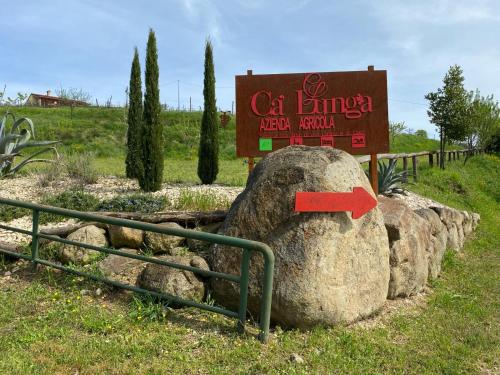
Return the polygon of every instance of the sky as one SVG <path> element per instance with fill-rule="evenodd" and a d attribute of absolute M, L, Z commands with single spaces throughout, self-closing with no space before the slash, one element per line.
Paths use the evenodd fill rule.
<path fill-rule="evenodd" d="M 189 101 L 196 110 L 203 105 L 202 91 L 205 42 L 208 36 L 213 43 L 216 80 L 217 107 L 230 111 L 235 96 L 234 77 L 252 69 L 255 74 L 366 70 L 369 64 L 388 73 L 389 121 L 403 121 L 410 129 L 425 129 L 431 138 L 435 136 L 434 126 L 428 121 L 426 94 L 441 86 L 444 75 L 451 65 L 458 64 L 463 68 L 466 89 L 500 98 L 500 0 L 481 1 L 445 0 L 370 1 L 302 0 L 148 0 L 72 0 L 22 1 L 0 0 L 3 15 L 0 30 L 0 91 L 6 84 L 6 96 L 16 96 L 17 92 L 28 93 L 44 93 L 48 90 L 75 88 L 84 90 L 101 104 L 111 97 L 113 104 L 124 104 L 134 47 L 138 47 L 143 69 L 149 27 L 155 31 L 158 45 L 161 102 L 173 107 L 189 108 Z"/>

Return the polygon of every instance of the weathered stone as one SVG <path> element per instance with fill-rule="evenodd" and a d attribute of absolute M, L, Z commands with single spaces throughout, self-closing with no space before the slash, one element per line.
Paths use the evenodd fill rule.
<path fill-rule="evenodd" d="M 138 275 L 147 264 L 147 263 L 140 260 L 114 254 L 110 254 L 98 264 L 98 266 L 105 276 L 112 276 L 116 275 L 125 276 L 127 279 L 135 281 Z M 118 251 L 130 254 L 137 255 L 138 253 L 136 249 L 123 248 Z"/>
<path fill-rule="evenodd" d="M 202 277 L 192 272 L 173 268 L 157 264 L 149 263 L 140 274 L 137 280 L 137 285 L 142 288 L 152 290 L 158 292 L 172 295 L 183 299 L 192 300 L 199 302 L 203 300 L 205 293 L 205 285 Z M 196 256 L 160 256 L 159 259 L 174 263 L 191 266 L 209 271 L 209 266 L 203 258 Z"/>
<path fill-rule="evenodd" d="M 175 236 L 157 233 L 151 232 L 146 232 L 145 237 L 145 243 L 150 250 L 155 254 L 164 254 L 173 255 L 172 252 L 173 249 L 181 246 L 185 239 L 182 237 Z M 179 224 L 172 222 L 168 222 L 164 223 L 160 223 L 159 225 L 167 228 L 176 229 L 183 229 Z"/>
<path fill-rule="evenodd" d="M 446 228 L 435 211 L 428 208 L 422 208 L 414 211 L 416 213 L 429 223 L 431 228 L 431 240 L 429 248 L 427 249 L 429 277 L 433 279 L 437 278 L 441 270 L 441 265 L 443 256 L 446 249 L 447 236 L 448 236 Z"/>
<path fill-rule="evenodd" d="M 144 240 L 144 231 L 136 229 L 125 227 L 111 225 L 108 227 L 108 231 L 111 245 L 116 248 L 120 248 L 123 247 L 136 249 L 140 248 Z"/>
<path fill-rule="evenodd" d="M 478 225 L 480 221 L 480 214 L 476 213 L 472 213 L 472 229 L 475 230 Z"/>
<path fill-rule="evenodd" d="M 66 239 L 100 247 L 108 247 L 108 242 L 106 236 L 106 231 L 93 225 L 89 225 L 79 229 L 69 235 Z M 84 264 L 88 264 L 95 260 L 100 256 L 100 252 L 70 245 L 64 245 L 61 250 L 60 255 L 60 259 L 62 263 Z"/>
<path fill-rule="evenodd" d="M 295 193 L 300 191 L 347 192 L 359 185 L 374 196 L 370 184 L 359 164 L 352 156 L 340 150 L 322 147 L 291 146 L 272 153 L 259 162 L 250 176 L 245 190 L 235 200 L 219 233 L 263 242 L 269 245 L 275 256 L 274 281 L 272 300 L 272 320 L 284 326 L 305 328 L 320 324 L 334 324 L 341 321 L 354 321 L 370 315 L 380 309 L 386 299 L 389 277 L 389 251 L 387 235 L 380 211 L 376 208 L 354 221 L 349 212 L 323 213 L 298 213 L 294 211 Z M 216 271 L 235 274 L 240 274 L 241 253 L 240 249 L 215 244 L 211 249 L 212 266 Z M 259 311 L 263 273 L 263 259 L 261 254 L 253 253 L 250 264 L 249 309 L 256 317 Z M 227 306 L 234 307 L 238 304 L 239 286 L 220 279 L 213 279 L 213 287 L 216 299 Z"/>
<path fill-rule="evenodd" d="M 203 253 L 208 251 L 211 245 L 211 243 L 194 239 L 187 238 L 186 241 L 188 248 L 192 251 L 198 253 Z M 221 226 L 223 222 L 218 222 L 216 223 L 212 223 L 195 229 L 198 230 L 209 233 L 217 233 Z"/>
<path fill-rule="evenodd" d="M 431 240 L 431 225 L 425 220 L 411 210 L 406 204 L 399 200 L 392 199 L 385 197 L 379 197 L 379 206 L 383 214 L 386 229 L 388 234 L 390 247 L 390 277 L 389 288 L 387 298 L 392 299 L 399 297 L 405 297 L 420 292 L 425 285 L 428 275 L 428 265 L 427 252 L 430 246 Z"/>
<path fill-rule="evenodd" d="M 453 250 L 458 251 L 462 249 L 464 243 L 465 237 L 463 226 L 464 220 L 464 214 L 457 210 L 447 207 L 431 207 L 439 216 L 444 225 L 446 226 L 448 234 L 447 239 L 447 243 L 446 247 Z"/>

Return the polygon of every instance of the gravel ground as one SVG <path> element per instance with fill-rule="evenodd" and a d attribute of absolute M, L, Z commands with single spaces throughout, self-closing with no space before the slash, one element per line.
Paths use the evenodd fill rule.
<path fill-rule="evenodd" d="M 65 178 L 46 187 L 40 186 L 37 175 L 30 175 L 0 181 L 0 197 L 39 203 L 44 196 L 57 194 L 75 185 L 71 179 Z M 181 192 L 187 189 L 191 191 L 215 195 L 227 199 L 231 203 L 244 188 L 218 185 L 163 184 L 162 189 L 152 194 L 156 196 L 165 196 L 172 203 L 176 202 Z M 140 192 L 137 182 L 134 180 L 109 176 L 110 177 L 100 177 L 96 184 L 83 186 L 83 190 L 94 195 L 100 199 L 108 199 L 121 194 L 130 194 Z M 21 243 L 30 241 L 29 236 L 0 229 L 0 241 Z M 0 221 L 0 224 L 3 224 L 27 230 L 31 229 L 31 216 L 27 216 L 10 221 L 8 223 Z M 67 225 L 76 222 L 72 219 L 58 223 L 51 223 L 40 228 L 58 227 Z"/>

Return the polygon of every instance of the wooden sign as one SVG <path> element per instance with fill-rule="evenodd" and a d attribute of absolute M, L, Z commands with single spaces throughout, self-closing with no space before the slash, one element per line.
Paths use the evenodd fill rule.
<path fill-rule="evenodd" d="M 344 150 L 352 154 L 369 154 L 389 152 L 387 85 L 386 71 L 370 68 L 365 71 L 253 75 L 250 70 L 247 75 L 236 76 L 236 101 L 237 157 L 250 157 L 263 156 L 272 151 L 294 144 L 301 145 L 333 147 Z"/>

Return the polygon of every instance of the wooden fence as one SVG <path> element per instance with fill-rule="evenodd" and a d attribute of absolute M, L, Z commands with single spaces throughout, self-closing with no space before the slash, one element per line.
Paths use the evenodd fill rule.
<path fill-rule="evenodd" d="M 430 167 L 439 166 L 439 161 L 440 155 L 439 151 L 420 151 L 422 152 L 410 153 L 388 154 L 377 154 L 377 160 L 386 159 L 402 159 L 404 175 L 404 181 L 407 182 L 408 170 L 408 162 L 411 158 L 412 168 L 412 174 L 414 181 L 418 180 L 417 166 L 418 164 L 418 157 L 428 156 L 428 162 Z M 468 149 L 464 150 L 452 150 L 444 151 L 444 158 L 447 158 L 448 162 L 460 160 L 461 155 L 464 159 L 467 154 L 471 156 L 483 153 L 484 151 L 480 149 Z M 370 161 L 371 155 L 363 156 L 357 158 L 360 164 L 365 163 Z"/>

